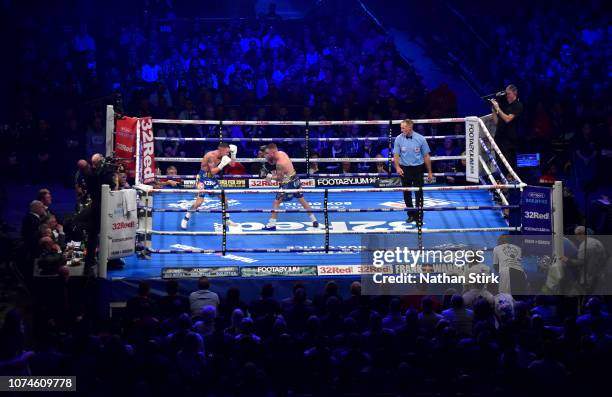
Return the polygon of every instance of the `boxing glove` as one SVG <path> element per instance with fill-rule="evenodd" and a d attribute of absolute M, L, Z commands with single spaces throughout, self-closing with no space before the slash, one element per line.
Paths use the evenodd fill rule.
<path fill-rule="evenodd" d="M 226 166 L 232 161 L 229 156 L 223 156 L 218 166 L 219 169 L 221 170 Z"/>
<path fill-rule="evenodd" d="M 229 145 L 230 153 L 230 157 L 232 160 L 236 159 L 237 153 L 237 149 L 238 149 L 236 145 L 232 144 Z"/>

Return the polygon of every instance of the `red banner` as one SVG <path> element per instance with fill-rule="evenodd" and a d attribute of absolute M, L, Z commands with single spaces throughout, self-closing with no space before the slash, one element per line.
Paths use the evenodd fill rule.
<path fill-rule="evenodd" d="M 116 130 L 114 154 L 115 158 L 122 159 L 118 161 L 125 165 L 128 176 L 132 178 L 135 177 L 135 162 L 134 158 L 136 151 L 136 129 L 139 118 L 124 117 L 116 121 Z"/>
<path fill-rule="evenodd" d="M 155 180 L 155 170 L 156 170 L 154 150 L 154 138 L 151 117 L 147 117 L 139 119 L 140 127 L 142 153 L 141 178 L 142 183 L 147 184 L 152 184 Z"/>

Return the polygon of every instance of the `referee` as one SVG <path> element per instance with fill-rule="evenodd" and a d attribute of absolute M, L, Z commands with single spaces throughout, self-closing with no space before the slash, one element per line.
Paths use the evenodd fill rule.
<path fill-rule="evenodd" d="M 403 187 L 422 187 L 424 183 L 423 174 L 426 167 L 428 173 L 427 177 L 428 183 L 433 180 L 429 146 L 423 136 L 413 131 L 413 120 L 406 119 L 401 122 L 401 134 L 395 138 L 393 153 L 396 172 L 400 175 Z M 407 208 L 414 208 L 412 198 L 412 192 L 404 191 L 404 200 Z M 423 190 L 415 192 L 416 204 L 418 208 L 422 208 L 423 204 Z M 423 219 L 418 219 L 414 212 L 410 211 L 408 215 L 407 223 L 418 222 L 422 224 Z"/>

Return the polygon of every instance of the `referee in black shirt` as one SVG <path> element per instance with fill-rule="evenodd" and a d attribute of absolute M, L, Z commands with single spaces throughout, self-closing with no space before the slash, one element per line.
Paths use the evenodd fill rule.
<path fill-rule="evenodd" d="M 516 168 L 516 152 L 518 144 L 518 136 L 517 132 L 519 119 L 524 107 L 518 98 L 518 90 L 515 85 L 511 84 L 505 88 L 505 96 L 506 100 L 501 106 L 495 99 L 491 99 L 493 115 L 496 126 L 495 141 L 503 154 L 514 169 Z"/>

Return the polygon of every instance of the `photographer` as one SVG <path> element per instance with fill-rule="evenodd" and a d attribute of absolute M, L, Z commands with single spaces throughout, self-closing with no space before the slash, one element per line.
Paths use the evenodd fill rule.
<path fill-rule="evenodd" d="M 491 99 L 493 119 L 496 125 L 495 141 L 513 169 L 516 169 L 516 152 L 518 140 L 517 130 L 520 116 L 523 111 L 523 106 L 518 97 L 518 90 L 515 85 L 511 84 L 506 87 L 502 96 L 506 96 L 501 105 L 496 99 Z"/>
<path fill-rule="evenodd" d="M 98 237 L 100 229 L 102 185 L 107 184 L 111 186 L 111 190 L 116 190 L 114 178 L 116 173 L 116 166 L 111 159 L 104 158 L 100 153 L 93 155 L 91 159 L 91 165 L 85 174 L 86 183 L 91 200 L 90 210 L 88 222 L 86 230 L 87 232 L 87 238 L 85 262 L 85 274 L 91 273 L 93 267 L 96 263 L 96 251 L 98 243 Z"/>

